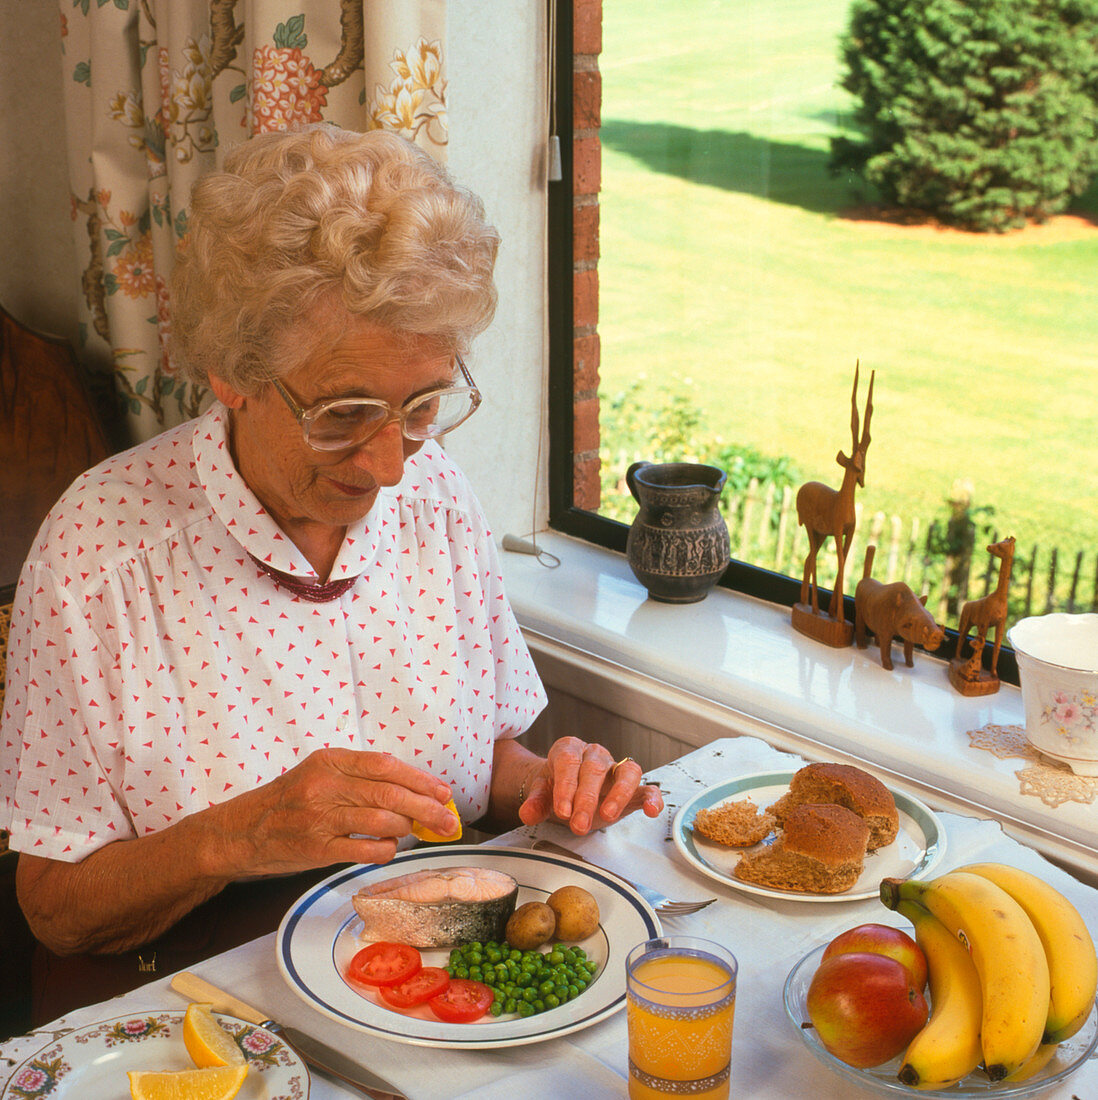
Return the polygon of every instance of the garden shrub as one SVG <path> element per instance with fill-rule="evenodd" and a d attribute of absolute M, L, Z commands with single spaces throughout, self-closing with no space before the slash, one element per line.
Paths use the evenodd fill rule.
<path fill-rule="evenodd" d="M 632 522 L 638 508 L 626 483 L 625 472 L 634 461 L 701 463 L 718 467 L 728 474 L 721 501 L 722 510 L 734 516 L 753 478 L 763 490 L 772 483 L 777 490 L 800 484 L 800 476 L 790 458 L 765 455 L 749 445 L 730 443 L 702 426 L 701 401 L 680 389 L 652 389 L 643 378 L 633 381 L 624 391 L 601 399 L 603 409 L 600 452 L 601 474 L 601 514 L 623 522 Z M 677 386 L 691 388 L 690 381 L 677 381 Z"/>
<path fill-rule="evenodd" d="M 962 482 L 953 485 L 946 516 L 933 519 L 928 530 L 926 548 L 935 590 L 940 591 L 946 603 L 950 618 L 955 619 L 963 602 L 975 594 L 969 591 L 970 581 L 986 567 L 986 556 L 981 553 L 983 546 L 997 540 L 994 505 L 973 505 L 971 487 Z"/>
<path fill-rule="evenodd" d="M 1098 170 L 1098 0 L 854 0 L 848 30 L 839 43 L 846 72 L 841 84 L 859 101 L 854 113 L 860 136 L 833 138 L 830 166 L 834 172 L 853 171 L 877 188 L 887 203 L 933 216 L 945 224 L 976 231 L 1001 231 L 1060 213 L 1085 190 Z"/>

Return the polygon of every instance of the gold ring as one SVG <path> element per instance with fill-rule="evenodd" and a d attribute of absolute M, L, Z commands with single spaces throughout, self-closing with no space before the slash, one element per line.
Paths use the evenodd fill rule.
<path fill-rule="evenodd" d="M 637 763 L 631 756 L 626 756 L 612 766 L 612 773 L 616 773 L 618 768 L 627 763 Z"/>

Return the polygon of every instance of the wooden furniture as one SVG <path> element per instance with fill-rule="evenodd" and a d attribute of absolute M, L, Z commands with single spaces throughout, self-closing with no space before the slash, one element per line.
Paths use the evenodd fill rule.
<path fill-rule="evenodd" d="M 0 1038 L 24 1032 L 30 1021 L 30 962 L 35 942 L 17 902 L 15 884 L 17 854 L 8 848 L 6 831 L 0 830 L 0 932 L 5 948 L 7 963 L 0 971 Z M 14 589 L 13 585 L 0 588 L 0 712 L 2 714 L 6 671 L 6 647 Z"/>
<path fill-rule="evenodd" d="M 15 583 L 37 529 L 58 497 L 76 476 L 111 453 L 106 433 L 89 395 L 74 355 L 65 341 L 26 328 L 0 307 L 0 521 L 0 588 Z"/>
<path fill-rule="evenodd" d="M 16 581 L 38 528 L 57 498 L 79 473 L 112 453 L 106 434 L 86 388 L 73 353 L 65 341 L 29 330 L 0 307 L 0 713 L 3 707 L 7 640 Z M 8 849 L 7 834 L 0 829 L 0 941 L 4 942 L 6 963 L 0 972 L 0 1035 L 13 1035 L 26 1029 L 30 1009 L 29 980 L 34 941 L 16 901 L 15 887 L 16 853 Z"/>

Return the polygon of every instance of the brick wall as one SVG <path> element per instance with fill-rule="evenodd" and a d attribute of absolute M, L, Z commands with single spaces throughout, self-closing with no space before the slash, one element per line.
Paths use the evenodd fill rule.
<path fill-rule="evenodd" d="M 596 511 L 600 502 L 599 425 L 599 350 L 598 322 L 599 194 L 601 182 L 601 145 L 599 131 L 601 116 L 601 76 L 597 64 L 602 45 L 602 0 L 573 0 L 573 250 L 574 460 L 574 503 L 577 508 Z"/>

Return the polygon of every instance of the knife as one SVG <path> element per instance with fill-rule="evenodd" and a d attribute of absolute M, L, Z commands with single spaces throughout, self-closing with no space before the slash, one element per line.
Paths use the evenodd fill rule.
<path fill-rule="evenodd" d="M 261 1011 L 190 972 L 182 971 L 171 978 L 171 987 L 189 1000 L 212 1004 L 215 1011 L 235 1016 L 275 1034 L 297 1053 L 311 1068 L 340 1081 L 377 1100 L 402 1100 L 402 1095 L 393 1085 L 340 1052 L 295 1028 L 284 1026 L 268 1018 Z"/>

